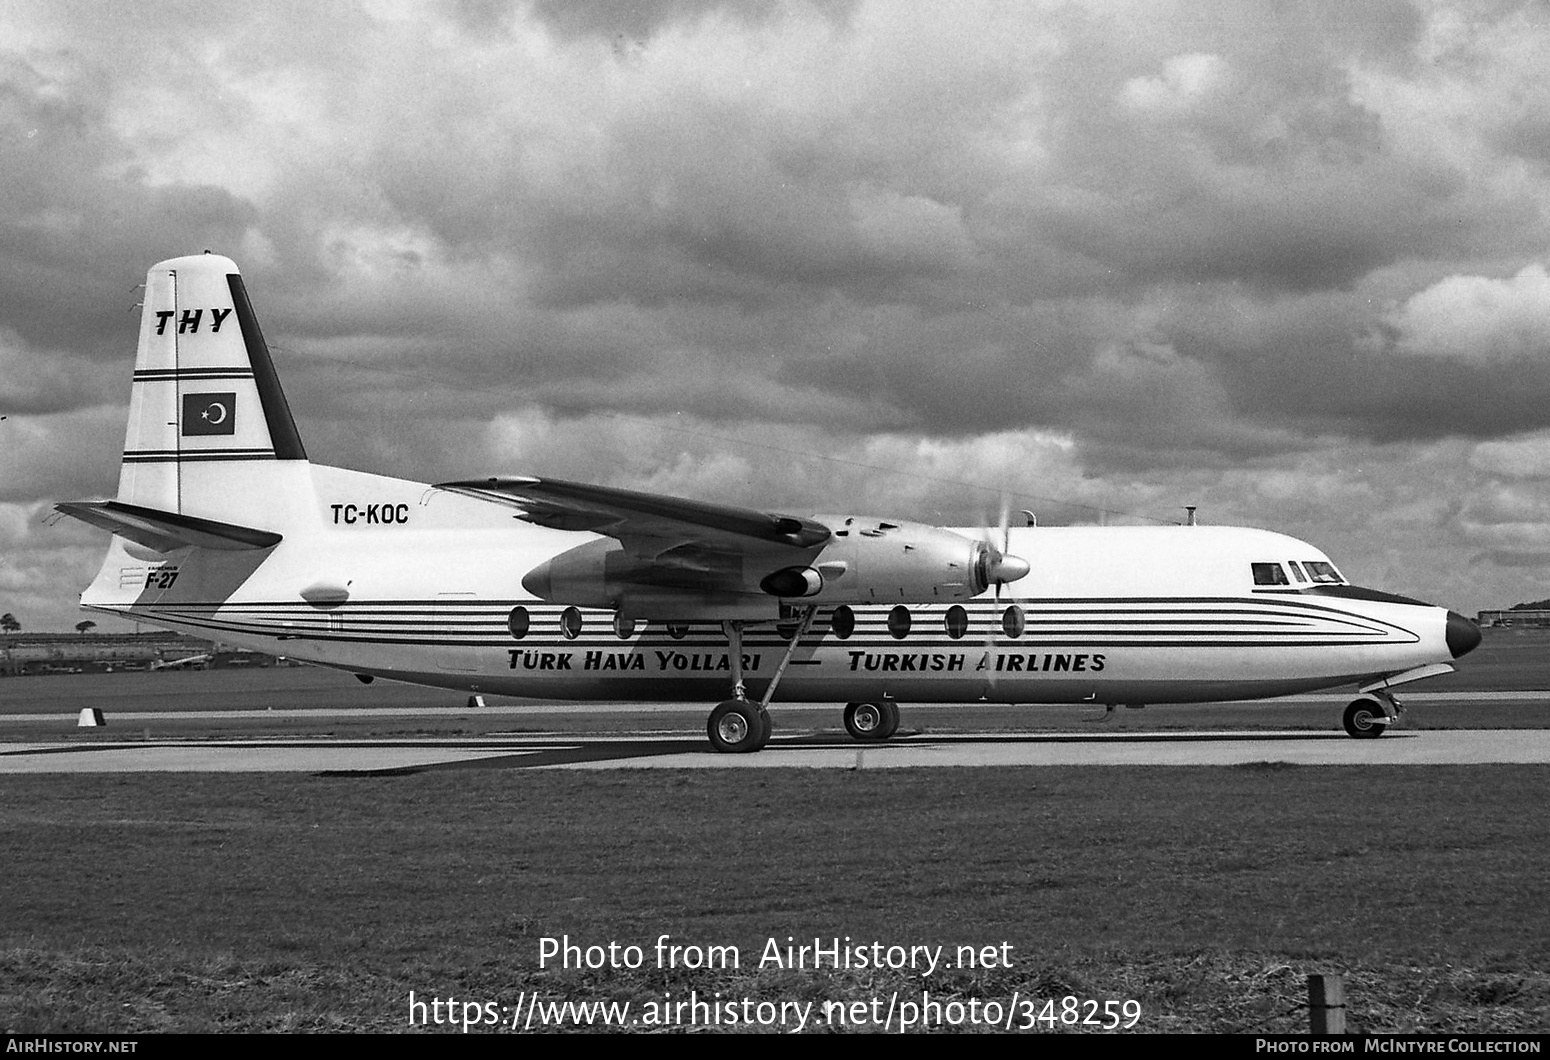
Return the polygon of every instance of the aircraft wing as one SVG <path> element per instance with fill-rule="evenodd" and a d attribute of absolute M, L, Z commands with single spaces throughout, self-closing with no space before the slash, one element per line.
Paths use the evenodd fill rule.
<path fill-rule="evenodd" d="M 698 557 L 713 555 L 745 555 L 815 548 L 830 539 L 831 530 L 817 520 L 623 489 L 577 483 L 557 479 L 528 477 L 496 478 L 439 483 L 438 488 L 511 506 L 528 522 L 555 529 L 593 532 L 617 539 L 631 555 L 641 559 L 674 561 L 672 566 L 694 566 Z"/>

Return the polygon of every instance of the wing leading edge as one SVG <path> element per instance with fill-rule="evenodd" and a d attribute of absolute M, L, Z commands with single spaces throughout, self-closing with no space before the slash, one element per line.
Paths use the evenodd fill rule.
<path fill-rule="evenodd" d="M 623 489 L 534 477 L 492 478 L 441 483 L 437 488 L 517 508 L 520 518 L 540 526 L 569 531 L 590 531 L 617 539 L 632 556 L 654 559 L 671 551 L 703 549 L 710 552 L 745 555 L 820 547 L 831 538 L 831 530 L 817 520 Z"/>

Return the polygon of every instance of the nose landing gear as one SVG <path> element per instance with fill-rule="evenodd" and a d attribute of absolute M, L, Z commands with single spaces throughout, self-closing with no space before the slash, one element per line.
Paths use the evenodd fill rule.
<path fill-rule="evenodd" d="M 1389 725 L 1399 720 L 1402 709 L 1393 697 L 1382 692 L 1376 692 L 1352 701 L 1346 708 L 1342 719 L 1344 729 L 1350 737 L 1360 739 L 1373 739 L 1383 735 Z"/>

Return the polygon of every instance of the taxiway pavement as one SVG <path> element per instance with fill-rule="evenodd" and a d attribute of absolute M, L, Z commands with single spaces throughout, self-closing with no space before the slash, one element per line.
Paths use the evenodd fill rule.
<path fill-rule="evenodd" d="M 572 735 L 389 740 L 277 739 L 0 744 L 0 774 L 158 772 L 398 773 L 435 769 L 541 768 L 613 769 L 626 768 L 778 768 L 857 769 L 990 766 L 1226 766 L 1277 763 L 1296 765 L 1411 765 L 1550 764 L 1550 730 L 1483 730 L 1394 731 L 1374 740 L 1353 740 L 1341 733 L 1298 731 L 1276 732 L 1145 733 L 1098 735 L 1000 733 L 904 736 L 884 744 L 866 745 L 830 735 L 777 737 L 758 755 L 722 755 L 707 751 L 703 740 L 677 736 L 652 737 Z"/>

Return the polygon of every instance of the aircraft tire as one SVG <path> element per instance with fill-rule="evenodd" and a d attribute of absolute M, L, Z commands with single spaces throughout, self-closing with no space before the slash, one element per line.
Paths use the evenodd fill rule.
<path fill-rule="evenodd" d="M 891 738 L 897 731 L 900 721 L 900 713 L 897 703 L 889 699 L 883 699 L 879 705 L 884 713 L 884 722 L 875 738 L 879 740 L 886 740 Z"/>
<path fill-rule="evenodd" d="M 717 705 L 709 716 L 707 724 L 708 737 L 715 750 L 722 753 L 749 753 L 761 750 L 769 738 L 772 728 L 772 722 L 768 714 L 757 705 L 744 700 L 728 700 Z"/>
<path fill-rule="evenodd" d="M 1374 699 L 1362 698 L 1354 701 L 1347 706 L 1343 716 L 1343 727 L 1350 737 L 1360 739 L 1373 739 L 1382 736 L 1387 727 L 1387 714 L 1380 703 Z"/>
<path fill-rule="evenodd" d="M 857 702 L 848 703 L 844 712 L 844 723 L 847 730 L 854 739 L 864 742 L 876 742 L 887 739 L 898 726 L 897 707 L 885 701 L 881 703 Z M 889 707 L 893 708 L 890 715 Z"/>

